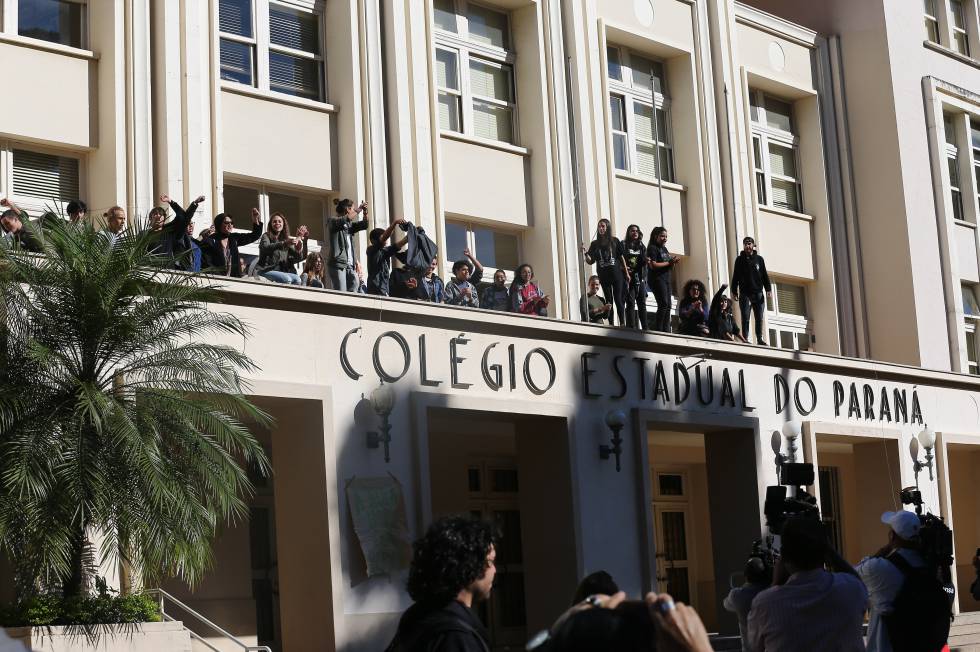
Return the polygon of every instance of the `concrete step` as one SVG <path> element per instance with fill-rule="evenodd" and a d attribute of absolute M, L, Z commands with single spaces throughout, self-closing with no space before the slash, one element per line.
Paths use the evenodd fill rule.
<path fill-rule="evenodd" d="M 963 624 L 971 624 L 980 623 L 980 611 L 975 611 L 973 612 L 963 612 L 956 615 L 953 624 L 954 627 Z"/>
<path fill-rule="evenodd" d="M 980 649 L 980 634 L 969 634 L 965 635 L 949 636 L 948 643 L 951 649 L 971 649 L 971 646 L 975 646 L 978 649 Z"/>
<path fill-rule="evenodd" d="M 950 636 L 961 636 L 975 634 L 980 634 L 980 622 L 976 623 L 962 624 L 954 624 L 950 629 Z"/>

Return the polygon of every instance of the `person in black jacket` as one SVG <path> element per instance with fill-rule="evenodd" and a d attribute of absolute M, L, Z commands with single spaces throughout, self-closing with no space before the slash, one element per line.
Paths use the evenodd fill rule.
<path fill-rule="evenodd" d="M 731 286 L 733 299 L 739 303 L 742 323 L 742 334 L 747 335 L 749 331 L 749 317 L 751 311 L 755 320 L 755 330 L 757 343 L 764 346 L 768 345 L 763 336 L 763 318 L 766 306 L 766 298 L 771 296 L 771 284 L 766 268 L 764 259 L 756 252 L 754 239 L 746 236 L 743 240 L 743 250 L 737 258 L 735 262 Z"/>
<path fill-rule="evenodd" d="M 415 602 L 401 617 L 395 637 L 387 648 L 387 652 L 489 652 L 489 633 L 473 611 L 474 602 L 489 599 L 495 573 L 495 551 L 493 530 L 488 523 L 460 517 L 439 519 L 431 525 L 422 539 L 415 542 L 406 590 Z"/>
<path fill-rule="evenodd" d="M 643 234 L 638 225 L 632 224 L 627 227 L 626 236 L 622 242 L 626 276 L 625 281 L 626 324 L 632 328 L 647 329 L 647 314 L 646 307 L 647 287 L 646 274 L 647 268 L 646 247 L 642 241 Z"/>
<path fill-rule="evenodd" d="M 161 207 L 154 207 L 149 214 L 151 231 L 158 233 L 158 238 L 152 246 L 152 252 L 169 260 L 168 266 L 178 270 L 192 271 L 191 240 L 187 227 L 191 222 L 199 204 L 205 201 L 203 194 L 189 204 L 186 210 L 173 200 L 165 193 L 159 197 L 161 204 L 169 205 L 174 213 L 174 219 L 167 223 L 165 210 Z"/>
<path fill-rule="evenodd" d="M 648 276 L 648 284 L 657 303 L 657 310 L 652 329 L 661 332 L 670 332 L 670 317 L 672 300 L 671 271 L 675 264 L 679 261 L 679 257 L 670 254 L 666 246 L 668 237 L 667 228 L 660 226 L 653 229 L 648 245 L 646 256 L 649 269 Z"/>
<path fill-rule="evenodd" d="M 234 233 L 234 223 L 232 217 L 224 212 L 215 216 L 213 224 L 214 233 L 202 240 L 202 268 L 219 275 L 238 277 L 242 276 L 239 247 L 253 243 L 262 236 L 262 228 L 259 210 L 254 207 L 251 212 L 252 224 L 252 229 L 250 233 Z"/>
<path fill-rule="evenodd" d="M 747 342 L 746 338 L 742 335 L 734 319 L 731 300 L 723 293 L 728 286 L 723 284 L 713 298 L 709 312 L 708 324 L 710 337 L 727 341 L 736 341 Z"/>
<path fill-rule="evenodd" d="M 587 250 L 583 242 L 580 246 L 586 262 L 590 265 L 595 264 L 605 298 L 612 299 L 615 306 L 619 325 L 625 325 L 625 288 L 624 279 L 626 266 L 621 242 L 612 235 L 610 221 L 603 218 L 598 221 L 595 237 Z M 612 323 L 612 315 L 609 322 Z"/>

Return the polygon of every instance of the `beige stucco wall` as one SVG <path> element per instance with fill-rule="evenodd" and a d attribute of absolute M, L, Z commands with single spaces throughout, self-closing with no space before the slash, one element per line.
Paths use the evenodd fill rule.
<path fill-rule="evenodd" d="M 452 137 L 444 136 L 440 139 L 442 160 L 441 186 L 443 194 L 443 209 L 454 217 L 485 219 L 511 227 L 518 226 L 525 227 L 531 224 L 528 198 L 530 191 L 525 171 L 525 157 L 522 153 L 500 149 L 491 146 L 462 141 Z M 461 252 L 452 252 L 455 257 Z"/>

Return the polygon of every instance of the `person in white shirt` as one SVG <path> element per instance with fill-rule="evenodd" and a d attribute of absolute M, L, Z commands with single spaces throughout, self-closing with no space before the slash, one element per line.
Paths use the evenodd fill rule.
<path fill-rule="evenodd" d="M 829 546 L 823 525 L 818 521 L 808 518 L 790 518 L 782 528 L 780 556 L 774 570 L 773 586 L 754 597 L 748 619 L 749 644 L 757 652 L 796 652 L 800 650 L 811 652 L 857 652 L 865 649 L 862 634 L 863 619 L 868 593 L 853 569 Z M 825 562 L 832 570 L 824 570 Z"/>
<path fill-rule="evenodd" d="M 881 522 L 889 526 L 888 543 L 873 556 L 866 557 L 855 567 L 868 589 L 870 609 L 867 649 L 873 652 L 892 652 L 892 647 L 883 615 L 892 611 L 892 604 L 905 580 L 903 572 L 885 557 L 893 553 L 900 555 L 914 568 L 922 568 L 927 564 L 918 550 L 920 523 L 918 516 L 910 511 L 901 510 L 896 512 L 886 511 L 881 518 Z"/>

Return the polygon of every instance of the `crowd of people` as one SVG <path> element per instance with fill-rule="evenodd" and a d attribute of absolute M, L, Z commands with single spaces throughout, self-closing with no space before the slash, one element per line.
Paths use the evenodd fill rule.
<path fill-rule="evenodd" d="M 668 233 L 665 227 L 655 227 L 645 246 L 641 229 L 635 224 L 629 225 L 622 241 L 612 235 L 610 221 L 601 218 L 598 223 L 595 237 L 587 248 L 583 242 L 580 247 L 586 264 L 596 266 L 597 273 L 588 278 L 586 294 L 580 300 L 581 321 L 663 332 L 671 332 L 672 272 L 680 258 L 670 253 L 667 247 Z M 684 283 L 677 309 L 679 333 L 690 336 L 707 337 L 728 341 L 747 342 L 750 316 L 754 316 L 756 343 L 767 346 L 763 331 L 763 320 L 767 297 L 771 297 L 772 288 L 763 257 L 758 255 L 753 237 L 745 237 L 742 249 L 735 262 L 731 284 L 731 297 L 725 294 L 728 285 L 722 285 L 709 302 L 705 283 L 695 278 Z M 648 291 L 653 294 L 657 307 L 651 324 L 647 312 Z M 741 328 L 734 315 L 734 303 L 739 304 Z"/>
<path fill-rule="evenodd" d="M 824 525 L 817 519 L 800 516 L 788 518 L 781 528 L 779 554 L 768 563 L 753 555 L 745 568 L 745 584 L 732 589 L 723 606 L 736 614 L 745 652 L 796 652 L 800 650 L 847 652 L 852 650 L 938 652 L 944 649 L 950 626 L 952 598 L 938 586 L 936 569 L 929 567 L 919 535 L 920 519 L 912 511 L 885 512 L 881 521 L 888 526 L 888 544 L 853 568 L 830 545 Z M 462 516 L 438 519 L 414 545 L 407 587 L 414 604 L 403 614 L 387 652 L 489 652 L 492 642 L 488 629 L 474 611 L 477 603 L 490 598 L 494 583 L 498 542 L 492 525 Z M 526 649 L 549 652 L 664 651 L 706 652 L 713 649 L 708 633 L 696 610 L 664 593 L 650 593 L 639 600 L 629 600 L 609 574 L 601 570 L 582 579 L 567 610 L 548 629 L 531 638 Z M 971 587 L 974 597 L 980 600 L 980 579 Z M 871 614 L 866 638 L 864 631 L 865 614 Z M 974 563 L 980 577 L 980 549 Z"/>
<path fill-rule="evenodd" d="M 496 269 L 491 280 L 483 281 L 483 266 L 467 248 L 452 266 L 452 277 L 445 281 L 437 276 L 437 247 L 422 228 L 399 218 L 386 228 L 375 228 L 368 233 L 365 267 L 358 261 L 352 235 L 369 228 L 369 204 L 345 199 L 335 201 L 335 215 L 327 220 L 326 244 L 321 251 L 309 251 L 310 229 L 303 224 L 292 232 L 285 212 L 273 212 L 264 230 L 258 209 L 252 208 L 248 230 L 236 231 L 234 217 L 225 211 L 216 215 L 210 225 L 194 235 L 193 218 L 206 197 L 198 197 L 184 208 L 165 193 L 148 215 L 148 227 L 160 234 L 153 247 L 169 266 L 178 270 L 266 280 L 270 282 L 401 298 L 546 317 L 551 300 L 534 279 L 533 267 L 525 262 L 515 269 L 510 284 L 505 270 Z M 629 225 L 622 241 L 612 235 L 610 221 L 601 218 L 590 246 L 580 246 L 586 264 L 596 268 L 596 274 L 589 277 L 580 303 L 581 321 L 663 332 L 672 331 L 672 270 L 681 259 L 667 250 L 668 229 L 656 226 L 645 244 L 639 225 Z M 677 331 L 684 335 L 747 342 L 750 315 L 754 316 L 756 343 L 766 345 L 762 329 L 766 300 L 772 290 L 764 259 L 756 251 L 754 239 L 747 236 L 734 266 L 730 296 L 724 294 L 729 285 L 722 285 L 709 302 L 705 283 L 694 278 L 684 283 L 677 307 Z M 37 229 L 24 229 L 29 216 L 6 198 L 0 201 L 0 244 L 40 251 Z M 116 205 L 104 213 L 102 231 L 111 244 L 126 231 L 127 211 Z M 72 224 L 86 219 L 87 205 L 78 199 L 69 203 L 66 211 Z M 258 256 L 245 255 L 240 249 L 258 241 Z M 34 224 L 43 231 L 46 220 L 58 217 L 48 212 Z M 646 299 L 652 293 L 657 310 L 648 316 Z M 739 304 L 740 320 L 735 317 L 734 305 Z"/>

